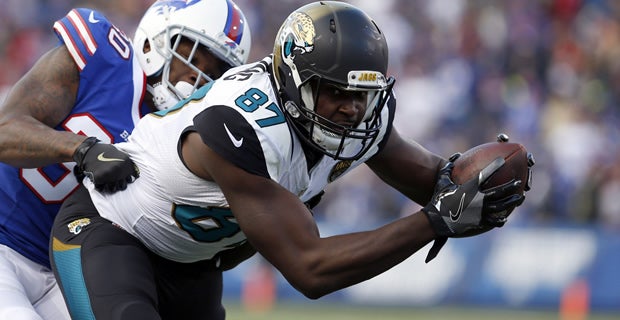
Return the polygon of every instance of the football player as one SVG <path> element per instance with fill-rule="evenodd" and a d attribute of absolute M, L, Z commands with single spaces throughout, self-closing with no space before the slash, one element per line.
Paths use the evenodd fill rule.
<path fill-rule="evenodd" d="M 222 303 L 222 273 L 258 251 L 300 292 L 313 299 L 373 277 L 396 265 L 433 240 L 457 236 L 480 227 L 483 213 L 498 217 L 485 223 L 500 226 L 506 220 L 502 213 L 521 204 L 523 196 L 516 191 L 521 181 L 515 181 L 491 190 L 479 191 L 477 179 L 459 186 L 449 180 L 454 158 L 445 159 L 402 137 L 392 125 L 394 115 L 393 78 L 387 76 L 388 50 L 384 34 L 366 13 L 345 2 L 324 1 L 307 4 L 290 14 L 276 36 L 273 54 L 256 63 L 233 68 L 174 108 L 151 114 L 141 119 L 129 140 L 115 145 L 129 154 L 140 170 L 141 176 L 124 191 L 110 195 L 97 190 L 90 180 L 64 203 L 54 223 L 51 250 L 53 267 L 74 319 L 160 319 L 225 319 Z M 374 230 L 322 238 L 310 210 L 326 186 L 362 163 L 367 165 L 386 182 L 416 202 L 428 205 L 421 211 Z M 502 165 L 494 161 L 484 172 L 481 182 Z M 449 213 L 458 211 L 463 219 L 452 221 Z M 465 193 L 469 195 L 466 204 L 460 201 Z M 494 194 L 496 201 L 488 199 L 488 192 Z"/>
<path fill-rule="evenodd" d="M 49 254 L 49 236 L 53 220 L 61 204 L 79 185 L 73 171 L 79 176 L 88 176 L 102 193 L 120 190 L 139 176 L 138 170 L 129 158 L 112 144 L 125 141 L 139 119 L 149 112 L 165 109 L 186 98 L 200 86 L 218 77 L 229 68 L 246 62 L 250 48 L 250 30 L 240 9 L 231 0 L 200 1 L 156 1 L 145 13 L 137 28 L 134 41 L 135 51 L 129 38 L 98 11 L 82 8 L 72 10 L 53 26 L 60 44 L 46 53 L 14 87 L 0 108 L 0 171 L 0 319 L 68 319 L 68 313 L 50 267 Z"/>

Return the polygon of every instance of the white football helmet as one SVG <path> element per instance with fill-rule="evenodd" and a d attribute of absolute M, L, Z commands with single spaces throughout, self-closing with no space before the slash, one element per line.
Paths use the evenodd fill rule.
<path fill-rule="evenodd" d="M 136 30 L 133 42 L 136 55 L 146 75 L 151 76 L 161 74 L 162 78 L 161 82 L 154 86 L 147 85 L 147 89 L 154 97 L 155 106 L 160 110 L 166 109 L 192 94 L 198 87 L 202 79 L 208 82 L 213 80 L 192 64 L 193 54 L 200 44 L 204 46 L 217 57 L 232 67 L 246 63 L 249 55 L 251 44 L 251 36 L 249 26 L 240 8 L 232 0 L 158 0 L 148 9 L 142 18 Z M 199 74 L 194 84 L 183 82 L 172 84 L 169 80 L 170 64 L 173 58 L 178 58 Z M 196 43 L 188 59 L 178 54 L 176 50 L 182 38 L 192 40 Z M 150 46 L 150 50 L 145 50 L 145 46 Z"/>

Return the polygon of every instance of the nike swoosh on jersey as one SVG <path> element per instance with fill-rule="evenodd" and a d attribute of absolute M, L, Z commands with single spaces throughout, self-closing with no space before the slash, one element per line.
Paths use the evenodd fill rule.
<path fill-rule="evenodd" d="M 227 134 L 235 147 L 238 148 L 242 146 L 244 138 L 243 137 L 239 139 L 235 138 L 228 128 L 226 124 L 224 124 L 224 128 L 225 128 Z"/>
<path fill-rule="evenodd" d="M 450 209 L 450 217 L 452 221 L 456 221 L 459 219 L 462 212 L 464 206 L 464 202 L 466 194 L 467 193 L 464 193 L 461 198 L 460 201 L 459 206 L 455 214 L 454 212 L 454 215 Z"/>
<path fill-rule="evenodd" d="M 94 16 L 94 11 L 91 11 L 88 19 L 89 22 L 94 24 L 100 22 L 100 20 L 95 19 Z"/>
<path fill-rule="evenodd" d="M 104 162 L 124 161 L 123 159 L 113 158 L 109 158 L 105 157 L 103 152 L 97 156 L 97 158 L 98 160 Z"/>

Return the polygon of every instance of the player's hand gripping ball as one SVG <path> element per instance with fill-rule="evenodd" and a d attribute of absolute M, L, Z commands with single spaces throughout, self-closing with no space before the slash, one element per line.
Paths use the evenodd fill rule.
<path fill-rule="evenodd" d="M 533 159 L 521 144 L 509 143 L 506 135 L 500 135 L 497 142 L 480 145 L 469 150 L 462 154 L 457 153 L 450 157 L 449 162 L 440 170 L 432 199 L 422 210 L 426 213 L 433 228 L 438 237 L 468 237 L 485 232 L 495 227 L 500 227 L 504 225 L 514 208 L 522 204 L 525 197 L 524 193 L 529 187 L 530 168 L 533 163 Z"/>
<path fill-rule="evenodd" d="M 524 193 L 530 189 L 531 183 L 531 168 L 534 164 L 534 158 L 521 144 L 508 142 L 508 136 L 503 133 L 497 136 L 497 142 L 480 145 L 469 150 L 462 154 L 456 152 L 439 172 L 432 199 L 422 210 L 427 216 L 432 227 L 436 234 L 436 239 L 427 256 L 426 263 L 430 262 L 439 252 L 449 237 L 468 237 L 480 234 L 497 227 L 502 227 L 513 210 L 524 202 L 525 197 Z"/>
<path fill-rule="evenodd" d="M 504 158 L 504 164 L 485 180 L 480 183 L 479 189 L 483 191 L 495 189 L 494 193 L 486 197 L 483 206 L 481 221 L 479 228 L 460 235 L 464 237 L 470 236 L 485 232 L 495 227 L 501 227 L 515 208 L 521 204 L 525 197 L 525 192 L 531 189 L 531 169 L 535 162 L 533 157 L 522 144 L 508 142 L 508 136 L 504 134 L 499 134 L 496 142 L 486 143 L 475 147 L 467 151 L 455 160 L 451 177 L 455 184 L 462 184 L 478 175 L 485 167 L 495 159 L 499 157 Z M 518 201 L 511 200 L 518 198 Z M 507 187 L 513 185 L 515 187 Z"/>

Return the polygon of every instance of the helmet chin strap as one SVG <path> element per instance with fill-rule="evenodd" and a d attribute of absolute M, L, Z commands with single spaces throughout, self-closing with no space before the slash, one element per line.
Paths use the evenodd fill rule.
<path fill-rule="evenodd" d="M 312 137 L 313 141 L 324 148 L 330 152 L 337 152 L 341 142 L 343 138 L 331 132 L 325 130 L 314 124 L 312 131 Z M 346 138 L 345 140 L 345 145 L 348 144 Z"/>
<path fill-rule="evenodd" d="M 311 135 L 312 140 L 317 144 L 323 148 L 330 152 L 336 152 L 341 141 L 342 137 L 336 135 L 332 133 L 325 131 L 317 125 L 315 125 L 309 120 L 305 127 L 305 128 Z M 284 108 L 292 118 L 297 119 L 301 117 L 301 113 L 298 106 L 291 100 L 286 100 Z"/>
<path fill-rule="evenodd" d="M 179 101 L 188 97 L 192 94 L 194 90 L 194 86 L 187 82 L 183 81 L 180 81 L 174 86 L 176 93 L 169 89 L 167 85 L 161 82 L 156 83 L 155 86 L 147 85 L 147 91 L 153 96 L 153 100 L 155 107 L 159 110 L 163 110 L 167 109 L 176 105 Z"/>

